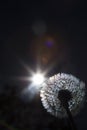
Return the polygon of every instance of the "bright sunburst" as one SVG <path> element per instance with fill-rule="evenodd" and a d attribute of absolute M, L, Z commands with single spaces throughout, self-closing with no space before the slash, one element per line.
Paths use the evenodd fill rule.
<path fill-rule="evenodd" d="M 32 76 L 31 80 L 34 85 L 39 85 L 43 83 L 45 79 L 44 74 L 38 72 L 36 73 Z"/>

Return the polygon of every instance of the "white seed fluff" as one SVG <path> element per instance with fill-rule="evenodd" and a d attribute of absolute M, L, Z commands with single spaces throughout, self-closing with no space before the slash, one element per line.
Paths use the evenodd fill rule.
<path fill-rule="evenodd" d="M 53 115 L 60 118 L 66 117 L 67 115 L 66 111 L 61 104 L 60 100 L 58 98 L 58 94 L 60 90 L 66 90 L 70 91 L 72 95 L 72 99 L 68 102 L 69 106 L 69 108 L 73 116 L 77 114 L 82 107 L 84 103 L 85 99 L 85 83 L 79 80 L 79 79 L 72 75 L 70 74 L 60 73 L 51 77 L 46 81 L 42 84 L 42 88 L 40 92 L 41 100 L 43 105 L 45 109 L 47 109 L 48 112 Z"/>

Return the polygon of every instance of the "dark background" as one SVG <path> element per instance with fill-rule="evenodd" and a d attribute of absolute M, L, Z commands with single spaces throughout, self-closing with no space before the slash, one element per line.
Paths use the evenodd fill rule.
<path fill-rule="evenodd" d="M 0 125 L 1 129 L 25 129 L 25 130 L 29 129 L 33 130 L 40 129 L 44 130 L 57 129 L 65 129 L 65 126 L 62 125 L 62 123 L 67 124 L 62 120 L 56 119 L 46 112 L 43 107 L 41 103 L 39 95 L 32 100 L 31 102 L 25 97 L 21 99 L 19 95 L 22 90 L 28 86 L 29 82 L 22 80 L 15 79 L 15 77 L 28 76 L 30 75 L 25 66 L 25 65 L 32 70 L 36 70 L 38 63 L 42 70 L 46 70 L 52 67 L 48 72 L 46 76 L 51 76 L 57 73 L 62 72 L 71 73 L 78 77 L 86 83 L 87 83 L 87 24 L 87 10 L 86 3 L 83 1 L 72 0 L 56 1 L 44 2 L 46 1 L 40 2 L 35 1 L 30 2 L 18 1 L 14 1 L 8 0 L 10 1 L 4 1 L 0 3 Z M 79 130 L 87 129 L 86 121 L 87 119 L 87 109 L 86 111 L 87 106 L 86 101 L 84 107 L 82 110 L 75 118 L 76 123 Z M 39 27 L 35 23 L 39 23 L 42 21 L 46 27 L 42 28 L 43 24 Z M 32 28 L 36 26 L 36 31 Z M 51 41 L 49 46 L 47 41 Z M 40 27 L 39 34 L 38 31 Z"/>

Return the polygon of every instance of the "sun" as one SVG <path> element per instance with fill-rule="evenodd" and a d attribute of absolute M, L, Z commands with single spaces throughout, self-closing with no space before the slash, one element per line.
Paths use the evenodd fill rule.
<path fill-rule="evenodd" d="M 34 85 L 38 85 L 42 84 L 45 80 L 45 77 L 43 73 L 38 72 L 34 74 L 33 73 L 31 80 Z"/>

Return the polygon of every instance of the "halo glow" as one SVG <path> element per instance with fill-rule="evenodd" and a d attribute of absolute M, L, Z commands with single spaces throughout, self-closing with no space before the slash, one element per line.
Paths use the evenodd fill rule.
<path fill-rule="evenodd" d="M 37 73 L 33 75 L 32 78 L 32 83 L 35 85 L 39 85 L 43 83 L 45 79 L 44 75 L 40 73 Z"/>

